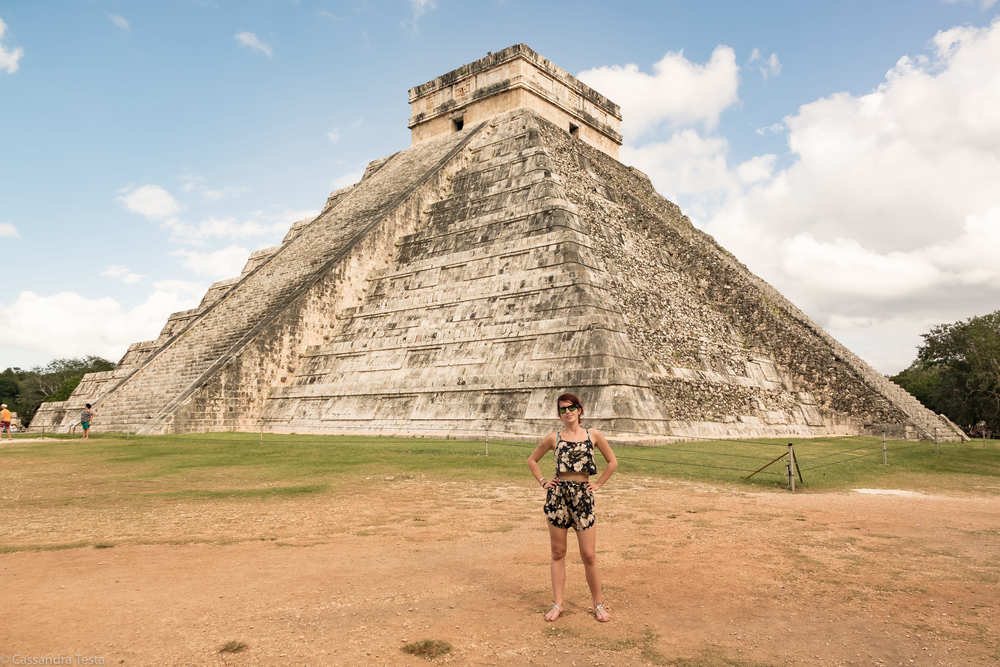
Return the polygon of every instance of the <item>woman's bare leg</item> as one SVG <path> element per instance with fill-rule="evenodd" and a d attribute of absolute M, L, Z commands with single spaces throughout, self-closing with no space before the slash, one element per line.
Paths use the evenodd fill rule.
<path fill-rule="evenodd" d="M 603 603 L 601 580 L 597 566 L 596 557 L 596 525 L 585 530 L 576 532 L 581 558 L 583 562 L 587 581 L 595 608 Z"/>
<path fill-rule="evenodd" d="M 566 564 L 565 560 L 567 545 L 567 535 L 568 529 L 560 528 L 548 524 L 550 537 L 551 556 L 550 567 L 553 597 L 553 602 L 561 608 L 563 606 L 566 575 Z M 556 620 L 561 612 L 553 607 L 545 616 L 546 620 L 552 621 Z"/>

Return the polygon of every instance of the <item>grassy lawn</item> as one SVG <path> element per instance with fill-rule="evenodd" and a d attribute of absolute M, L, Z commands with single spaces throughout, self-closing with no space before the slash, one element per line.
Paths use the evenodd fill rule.
<path fill-rule="evenodd" d="M 525 460 L 534 445 L 490 440 L 488 457 L 482 441 L 334 436 L 283 435 L 240 433 L 215 433 L 126 438 L 95 434 L 89 441 L 67 438 L 49 441 L 1 443 L 0 450 L 0 483 L 31 480 L 17 496 L 16 503 L 68 504 L 109 499 L 151 500 L 177 498 L 266 498 L 318 493 L 348 487 L 367 476 L 395 476 L 521 483 L 528 479 Z M 879 438 L 855 437 L 792 440 L 804 481 L 796 484 L 803 491 L 868 487 L 1000 494 L 1000 442 L 942 443 L 938 454 L 933 443 L 893 441 L 887 443 L 888 465 L 882 465 L 882 444 Z M 749 474 L 787 451 L 788 439 L 753 441 L 710 441 L 679 443 L 658 447 L 614 446 L 620 465 L 618 475 L 630 477 L 676 478 L 717 483 L 733 483 L 749 489 L 782 489 L 785 485 L 785 460 L 780 460 L 748 480 Z M 543 463 L 543 471 L 552 467 L 551 454 Z M 0 507 L 14 499 L 4 494 Z M 34 486 L 47 492 L 33 493 Z"/>

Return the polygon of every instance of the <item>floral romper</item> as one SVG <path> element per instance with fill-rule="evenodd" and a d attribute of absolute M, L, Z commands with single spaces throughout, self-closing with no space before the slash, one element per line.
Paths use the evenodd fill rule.
<path fill-rule="evenodd" d="M 587 440 L 580 442 L 572 442 L 561 439 L 561 434 L 557 432 L 557 443 L 555 448 L 556 470 L 556 485 L 548 490 L 543 510 L 549 523 L 558 528 L 568 528 L 572 526 L 576 531 L 587 530 L 597 521 L 594 512 L 594 494 L 587 487 L 587 482 L 579 481 L 566 481 L 557 479 L 560 473 L 575 472 L 598 473 L 594 457 L 594 447 L 587 429 Z"/>

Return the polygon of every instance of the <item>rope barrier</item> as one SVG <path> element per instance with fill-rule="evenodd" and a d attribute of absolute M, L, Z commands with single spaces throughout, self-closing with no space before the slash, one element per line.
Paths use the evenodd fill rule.
<path fill-rule="evenodd" d="M 747 455 L 724 453 L 726 452 L 708 452 L 713 455 L 746 459 L 755 460 L 759 460 L 761 457 Z M 674 452 L 681 452 L 697 454 L 705 454 L 706 452 L 700 451 L 676 448 L 669 445 L 665 445 L 656 449 L 668 450 Z"/>
<path fill-rule="evenodd" d="M 707 468 L 732 471 L 743 473 L 747 473 L 746 469 L 721 466 L 716 466 L 705 464 L 699 464 L 673 460 L 648 459 L 639 457 L 616 457 L 621 460 L 638 461 L 643 461 L 656 463 Z M 769 473 L 773 475 L 778 473 Z"/>
<path fill-rule="evenodd" d="M 732 454 L 724 452 L 710 452 L 676 448 L 670 445 L 664 445 L 655 449 L 660 450 L 666 450 L 672 452 L 681 452 L 701 455 L 708 454 L 715 456 L 719 456 L 736 458 L 754 460 L 760 460 L 760 457 L 740 454 Z M 494 441 L 494 446 L 501 445 L 532 449 L 536 446 L 524 444 L 499 441 Z M 628 456 L 617 456 L 619 460 L 648 460 L 652 461 L 654 459 L 644 459 Z"/>
<path fill-rule="evenodd" d="M 658 459 L 630 456 L 617 456 L 619 461 L 627 462 L 632 461 L 640 461 L 664 465 L 672 465 L 730 471 L 741 473 L 746 473 L 748 469 L 729 466 L 722 466 L 671 459 Z M 674 452 L 681 452 L 699 455 L 710 454 L 709 455 L 760 461 L 760 457 L 722 452 L 710 452 L 675 448 L 665 444 L 662 448 Z M 225 444 L 251 443 L 259 444 L 257 437 L 239 438 L 235 437 L 225 438 L 197 437 L 198 442 L 220 443 Z M 382 442 L 382 446 L 390 445 L 400 449 L 406 448 L 419 449 L 420 440 L 435 441 L 434 437 L 425 439 L 417 439 L 417 442 L 394 443 Z M 534 449 L 536 445 L 504 441 L 493 441 L 493 447 L 513 447 L 523 449 Z M 311 438 L 307 436 L 297 438 L 298 443 L 318 442 L 323 438 L 330 437 L 318 435 Z M 772 471 L 767 471 L 763 474 L 775 475 L 780 477 L 780 473 Z M 440 444 L 427 442 L 428 446 L 437 446 Z M 756 444 L 774 445 L 777 443 L 757 443 Z M 373 436 L 360 436 L 366 439 Z M 719 441 L 723 442 L 741 442 L 739 441 Z M 270 434 L 274 435 L 286 435 L 284 434 Z"/>
<path fill-rule="evenodd" d="M 825 454 L 820 456 L 810 457 L 810 462 L 812 462 L 829 458 L 835 456 L 852 453 L 860 450 L 863 448 L 859 447 L 849 450 L 842 450 L 835 452 Z"/>
<path fill-rule="evenodd" d="M 835 461 L 816 465 L 808 466 L 801 469 L 804 471 L 808 471 L 829 466 L 849 463 L 866 457 L 881 455 L 881 450 L 856 456 L 852 458 L 840 461 Z"/>
<path fill-rule="evenodd" d="M 878 451 L 862 454 L 840 461 L 835 461 L 816 465 L 812 465 L 802 468 L 803 472 L 819 468 L 827 467 L 832 465 L 845 464 L 861 459 L 882 454 L 881 447 Z M 919 447 L 919 443 L 912 445 L 902 445 L 886 448 L 887 452 L 897 451 Z"/>

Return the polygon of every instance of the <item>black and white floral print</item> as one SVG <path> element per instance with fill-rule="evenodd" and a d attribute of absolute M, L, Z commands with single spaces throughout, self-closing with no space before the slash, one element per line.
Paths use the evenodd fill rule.
<path fill-rule="evenodd" d="M 556 485 L 548 490 L 543 510 L 549 523 L 558 528 L 568 528 L 572 526 L 576 531 L 583 531 L 594 525 L 596 521 L 594 510 L 594 493 L 587 488 L 587 482 L 567 481 L 559 480 Z"/>
<path fill-rule="evenodd" d="M 571 442 L 563 440 L 559 437 L 555 448 L 556 468 L 556 474 L 572 472 L 582 472 L 590 474 L 597 474 L 597 469 L 594 457 L 594 447 L 588 432 L 587 440 L 580 442 Z"/>

